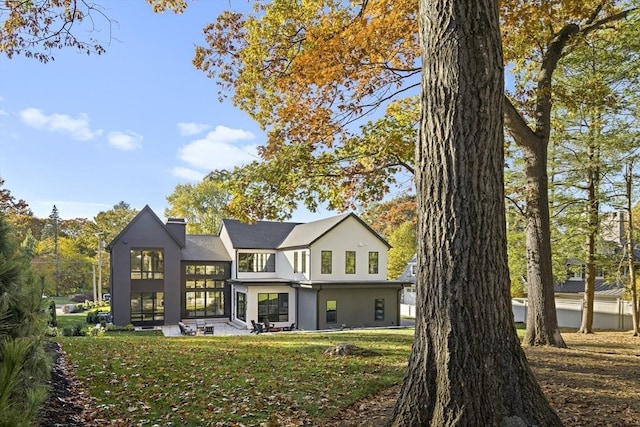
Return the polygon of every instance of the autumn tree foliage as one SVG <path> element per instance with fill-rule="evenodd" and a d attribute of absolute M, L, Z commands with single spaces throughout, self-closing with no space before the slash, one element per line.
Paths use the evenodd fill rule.
<path fill-rule="evenodd" d="M 415 227 L 417 224 L 417 207 L 415 195 L 402 195 L 389 200 L 370 204 L 367 209 L 361 212 L 360 217 L 374 229 L 377 233 L 388 239 L 392 233 L 402 224 L 406 222 L 411 222 Z"/>
<path fill-rule="evenodd" d="M 351 4 L 340 1 L 309 1 L 278 0 L 271 2 L 256 1 L 254 15 L 227 11 L 204 30 L 207 45 L 197 48 L 193 64 L 218 81 L 221 97 L 232 93 L 232 101 L 258 122 L 268 133 L 268 142 L 260 152 L 263 159 L 235 172 L 243 183 L 231 203 L 241 215 L 247 212 L 255 219 L 290 213 L 300 201 L 313 210 L 320 200 L 335 209 L 355 208 L 360 203 L 379 200 L 396 184 L 398 172 L 412 172 L 413 155 L 418 109 L 415 102 L 403 99 L 418 82 L 417 2 L 404 0 L 387 0 Z M 361 131 L 355 123 L 377 108 L 387 108 L 386 117 L 365 124 Z"/>
<path fill-rule="evenodd" d="M 106 14 L 99 1 L 79 0 L 5 0 L 0 3 L 0 51 L 10 58 L 20 55 L 45 63 L 55 59 L 55 51 L 65 48 L 70 48 L 86 54 L 102 54 L 106 52 L 105 48 L 111 41 L 111 28 L 116 22 Z M 186 0 L 146 0 L 155 12 L 161 13 L 168 10 L 177 13 L 183 12 L 187 5 Z M 97 38 L 100 33 L 108 35 L 104 41 Z"/>
<path fill-rule="evenodd" d="M 249 114 L 267 131 L 268 141 L 260 152 L 262 160 L 240 171 L 241 181 L 252 185 L 238 187 L 231 206 L 255 218 L 267 217 L 302 202 L 313 210 L 320 199 L 331 207 L 345 209 L 380 198 L 397 183 L 398 173 L 413 171 L 414 133 L 394 132 L 418 117 L 410 114 L 399 120 L 386 113 L 389 126 L 375 126 L 373 121 L 358 127 L 371 111 L 385 109 L 411 111 L 411 98 L 404 99 L 416 89 L 420 65 L 417 20 L 417 2 L 406 0 L 382 0 L 358 2 L 277 0 L 270 2 L 256 0 L 254 13 L 225 12 L 204 29 L 206 45 L 197 47 L 193 63 L 218 82 L 221 96 L 231 95 L 232 102 Z M 505 125 L 525 157 L 527 206 L 525 211 L 528 261 L 527 275 L 530 305 L 526 344 L 564 346 L 557 324 L 553 294 L 547 172 L 547 147 L 549 143 L 553 73 L 562 57 L 584 37 L 605 26 L 611 26 L 635 10 L 633 5 L 617 2 L 559 0 L 527 3 L 506 0 L 500 3 L 500 16 L 506 63 L 511 66 L 517 81 L 517 90 L 504 96 Z M 375 132 L 367 134 L 369 124 Z"/>

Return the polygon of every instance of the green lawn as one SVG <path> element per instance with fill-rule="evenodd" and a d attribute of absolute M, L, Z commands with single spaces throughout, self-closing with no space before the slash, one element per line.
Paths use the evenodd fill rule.
<path fill-rule="evenodd" d="M 241 336 L 195 337 L 162 337 L 108 334 L 100 337 L 57 337 L 76 369 L 77 376 L 89 387 L 101 417 L 112 422 L 117 419 L 124 425 L 168 425 L 193 426 L 242 424 L 249 425 L 321 424 L 355 401 L 401 381 L 404 374 L 413 336 L 413 329 L 357 331 L 327 333 L 287 333 Z M 349 342 L 381 354 L 372 357 L 350 356 L 325 356 L 322 351 L 343 342 Z"/>
<path fill-rule="evenodd" d="M 57 326 L 58 324 L 58 330 L 61 331 L 66 327 L 70 327 L 76 325 L 74 324 L 80 323 L 84 326 L 90 326 L 86 324 L 86 313 L 78 313 L 60 314 L 56 316 Z"/>
<path fill-rule="evenodd" d="M 61 306 L 67 304 L 77 304 L 70 299 L 71 298 L 65 297 L 57 297 L 53 296 L 47 298 L 55 301 L 57 306 Z"/>

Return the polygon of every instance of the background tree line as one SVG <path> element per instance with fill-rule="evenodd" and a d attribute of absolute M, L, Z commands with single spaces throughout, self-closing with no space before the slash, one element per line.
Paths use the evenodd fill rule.
<path fill-rule="evenodd" d="M 52 205 L 52 214 L 47 218 L 35 217 L 24 200 L 15 200 L 9 189 L 4 188 L 4 182 L 0 177 L 0 211 L 4 216 L 7 223 L 12 229 L 13 238 L 29 256 L 31 268 L 45 295 L 54 296 L 68 296 L 73 294 L 93 292 L 93 270 L 98 268 L 98 246 L 101 241 L 109 243 L 138 212 L 123 201 L 115 205 L 112 209 L 98 213 L 93 219 L 82 218 L 68 219 L 60 218 L 61 214 L 56 207 Z M 107 292 L 109 280 L 109 252 L 101 249 L 103 292 Z"/>

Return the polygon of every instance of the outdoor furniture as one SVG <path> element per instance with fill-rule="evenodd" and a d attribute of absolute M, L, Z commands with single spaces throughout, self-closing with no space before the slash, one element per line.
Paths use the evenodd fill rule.
<path fill-rule="evenodd" d="M 205 321 L 200 319 L 197 319 L 196 322 L 196 329 L 201 332 L 204 333 L 205 329 Z"/>
<path fill-rule="evenodd" d="M 283 329 L 281 328 L 276 327 L 273 325 L 271 325 L 267 317 L 265 317 L 264 320 L 264 325 L 266 332 L 279 332 Z"/>
<path fill-rule="evenodd" d="M 196 331 L 191 328 L 191 327 L 187 325 L 182 322 L 178 322 L 180 323 L 178 324 L 182 335 L 192 336 L 196 334 Z"/>
<path fill-rule="evenodd" d="M 253 319 L 252 321 L 251 319 L 252 329 L 250 332 L 251 333 L 255 333 L 257 334 L 265 332 L 264 327 L 264 325 L 260 323 L 256 323 Z"/>
<path fill-rule="evenodd" d="M 206 335 L 208 334 L 213 335 L 214 333 L 214 325 L 211 323 L 205 323 L 204 330 L 204 334 Z"/>
<path fill-rule="evenodd" d="M 282 331 L 291 331 L 295 329 L 295 323 L 292 323 L 291 326 L 287 327 L 286 326 L 282 328 Z"/>

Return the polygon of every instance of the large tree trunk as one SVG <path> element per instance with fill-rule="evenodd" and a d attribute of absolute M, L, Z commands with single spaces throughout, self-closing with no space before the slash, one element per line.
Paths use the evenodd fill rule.
<path fill-rule="evenodd" d="M 502 117 L 503 71 L 497 0 L 420 0 L 420 24 L 423 47 L 422 116 L 416 154 L 416 180 L 418 195 L 418 232 L 417 313 L 415 339 L 407 371 L 391 422 L 394 426 L 501 425 L 561 425 L 559 418 L 547 403 L 529 368 L 514 327 L 506 255 L 506 235 L 503 192 L 503 126 Z"/>
<path fill-rule="evenodd" d="M 594 308 L 596 265 L 596 238 L 599 233 L 600 226 L 599 215 L 599 204 L 597 191 L 599 186 L 599 181 L 600 171 L 597 165 L 599 161 L 599 156 L 594 146 L 590 144 L 588 153 L 590 161 L 587 167 L 587 190 L 588 194 L 587 207 L 587 228 L 585 269 L 583 301 L 581 326 L 578 332 L 583 333 L 593 333 Z"/>
<path fill-rule="evenodd" d="M 524 152 L 526 181 L 526 217 L 527 221 L 526 236 L 528 285 L 527 292 L 528 301 L 527 326 L 523 344 L 532 346 L 539 345 L 551 345 L 564 348 L 566 346 L 558 328 L 553 279 L 548 196 L 547 153 L 547 144 L 536 141 L 522 147 Z"/>
<path fill-rule="evenodd" d="M 640 336 L 640 317 L 638 300 L 636 275 L 634 253 L 634 230 L 632 210 L 632 198 L 633 162 L 627 163 L 627 170 L 625 178 L 626 182 L 626 207 L 628 220 L 627 221 L 626 234 L 627 258 L 632 308 L 632 328 L 634 336 Z"/>

